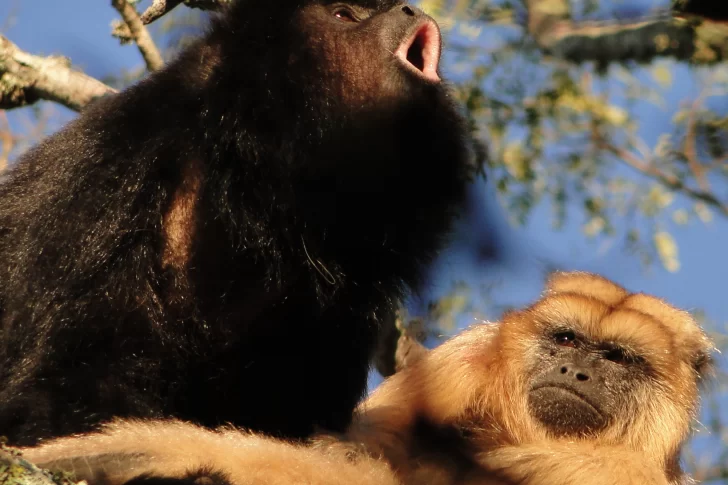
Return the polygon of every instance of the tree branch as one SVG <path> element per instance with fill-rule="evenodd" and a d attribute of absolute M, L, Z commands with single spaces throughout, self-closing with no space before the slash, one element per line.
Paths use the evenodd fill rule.
<path fill-rule="evenodd" d="M 146 25 L 156 20 L 169 12 L 180 4 L 184 4 L 188 7 L 203 10 L 219 10 L 224 4 L 229 4 L 232 0 L 153 0 L 153 4 L 145 10 L 141 17 L 142 22 Z"/>
<path fill-rule="evenodd" d="M 395 354 L 395 371 L 398 372 L 405 368 L 410 366 L 426 355 L 429 351 L 420 341 L 416 336 L 412 335 L 405 330 L 402 333 L 397 342 L 397 346 Z"/>
<path fill-rule="evenodd" d="M 696 180 L 700 189 L 707 192 L 710 188 L 705 172 L 698 159 L 697 140 L 697 123 L 696 118 L 698 109 L 702 103 L 703 95 L 701 94 L 693 103 L 689 115 L 687 123 L 687 130 L 684 142 L 683 151 L 687 161 L 688 166 Z"/>
<path fill-rule="evenodd" d="M 387 377 L 411 365 L 427 353 L 428 349 L 421 343 L 426 337 L 426 333 L 422 319 L 412 319 L 405 323 L 403 315 L 399 311 L 397 316 L 388 321 L 383 322 L 378 346 L 374 356 L 374 364 L 376 369 L 383 377 Z"/>
<path fill-rule="evenodd" d="M 115 92 L 114 89 L 93 78 L 71 68 L 70 61 L 64 57 L 56 56 L 43 57 L 35 56 L 23 51 L 5 37 L 0 34 L 0 109 L 10 109 L 27 105 L 42 99 L 57 102 L 77 112 L 96 98 Z"/>
<path fill-rule="evenodd" d="M 528 16 L 527 30 L 542 50 L 550 55 L 577 63 L 588 61 L 596 61 L 601 69 L 611 63 L 631 60 L 639 62 L 648 62 L 657 57 L 668 56 L 701 64 L 712 64 L 728 58 L 728 24 L 719 20 L 676 11 L 672 12 L 666 11 L 661 15 L 645 17 L 629 22 L 610 21 L 590 22 L 574 22 L 571 15 L 569 0 L 525 0 Z"/>
<path fill-rule="evenodd" d="M 15 139 L 11 131 L 6 113 L 0 110 L 0 172 L 3 172 L 7 167 L 10 155 L 15 144 Z"/>
<path fill-rule="evenodd" d="M 120 14 L 129 32 L 129 39 L 121 33 L 114 34 L 125 42 L 132 39 L 136 44 L 143 58 L 148 69 L 152 71 L 160 69 L 164 64 L 162 57 L 150 35 L 143 23 L 135 7 L 125 0 L 112 0 L 112 5 Z M 118 26 L 113 31 L 120 30 Z"/>
<path fill-rule="evenodd" d="M 53 474 L 45 470 L 41 469 L 24 459 L 18 451 L 4 445 L 0 443 L 0 485 L 85 485 L 86 482 L 80 482 L 76 483 L 70 479 L 69 474 Z"/>
<path fill-rule="evenodd" d="M 204 10 L 214 11 L 219 10 L 225 5 L 229 4 L 233 0 L 153 0 L 153 3 L 141 14 L 140 19 L 143 25 L 147 25 L 160 18 L 170 12 L 179 5 L 183 4 L 190 8 Z M 123 41 L 133 41 L 131 32 L 125 23 L 120 23 L 114 27 L 113 35 Z"/>
<path fill-rule="evenodd" d="M 152 5 L 148 7 L 140 17 L 142 23 L 146 25 L 161 17 L 169 12 L 184 1 L 182 0 L 153 0 Z"/>
<path fill-rule="evenodd" d="M 658 181 L 671 190 L 682 193 L 692 198 L 703 202 L 718 210 L 724 216 L 728 217 L 728 205 L 717 198 L 712 192 L 695 189 L 689 187 L 675 175 L 661 171 L 655 165 L 640 159 L 627 150 L 619 148 L 608 142 L 596 133 L 594 137 L 597 147 L 610 153 L 634 169 Z"/>

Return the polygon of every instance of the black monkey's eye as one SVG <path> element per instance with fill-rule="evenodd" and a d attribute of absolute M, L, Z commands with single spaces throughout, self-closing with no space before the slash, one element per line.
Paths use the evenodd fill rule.
<path fill-rule="evenodd" d="M 333 15 L 340 20 L 346 22 L 358 22 L 358 20 L 352 11 L 344 7 L 340 7 L 334 10 Z"/>
<path fill-rule="evenodd" d="M 571 331 L 563 331 L 554 334 L 553 338 L 556 343 L 561 346 L 572 347 L 576 347 L 576 335 Z"/>

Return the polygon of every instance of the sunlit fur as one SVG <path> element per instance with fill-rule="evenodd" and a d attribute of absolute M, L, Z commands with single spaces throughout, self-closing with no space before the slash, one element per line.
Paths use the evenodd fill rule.
<path fill-rule="evenodd" d="M 450 427 L 461 432 L 464 447 L 456 452 L 490 469 L 501 469 L 518 483 L 613 483 L 649 483 L 624 463 L 639 463 L 641 468 L 660 470 L 661 479 L 678 483 L 685 478 L 679 464 L 679 453 L 698 407 L 700 382 L 709 365 L 712 344 L 688 313 L 677 309 L 657 298 L 643 294 L 633 294 L 601 277 L 585 273 L 557 273 L 552 276 L 541 299 L 523 310 L 508 312 L 499 323 L 478 325 L 445 343 L 416 364 L 386 381 L 360 408 L 360 416 L 349 432 L 350 439 L 382 454 L 391 461 L 406 482 L 417 483 L 407 476 L 423 476 L 416 471 L 433 456 L 449 453 L 447 448 L 422 456 L 413 456 L 412 450 L 423 447 L 412 432 L 424 422 L 441 430 Z M 624 344 L 637 350 L 650 366 L 651 374 L 637 384 L 633 393 L 624 397 L 627 409 L 599 434 L 558 438 L 531 416 L 527 406 L 528 369 L 539 361 L 538 343 L 549 326 L 568 322 L 591 339 Z M 540 470 L 540 478 L 519 472 L 526 462 L 529 470 Z M 561 462 L 561 456 L 574 457 L 568 466 Z M 590 460 L 599 464 L 595 467 L 586 465 Z"/>
<path fill-rule="evenodd" d="M 295 473 L 301 483 L 320 484 L 398 483 L 409 485 L 567 485 L 683 484 L 691 481 L 680 469 L 679 454 L 699 404 L 699 386 L 710 366 L 711 342 L 689 315 L 652 296 L 631 293 L 601 277 L 584 273 L 559 273 L 552 276 L 541 299 L 523 310 L 508 312 L 500 322 L 474 326 L 434 350 L 408 368 L 388 379 L 359 408 L 357 418 L 343 438 L 324 434 L 313 441 L 313 447 L 297 447 L 231 430 L 215 434 L 177 423 L 119 424 L 107 429 L 107 433 L 57 441 L 39 449 L 26 450 L 30 459 L 59 468 L 80 470 L 78 464 L 85 464 L 81 476 L 96 485 L 104 457 L 137 455 L 136 464 L 115 477 L 114 485 L 143 472 L 153 476 L 184 478 L 186 473 L 201 469 L 225 473 L 233 484 L 258 483 L 298 483 L 288 474 Z M 640 370 L 630 370 L 635 377 L 606 428 L 597 432 L 565 437 L 554 434 L 530 414 L 526 399 L 530 375 L 544 360 L 540 344 L 552 326 L 565 324 L 592 340 L 617 343 L 634 350 L 645 361 Z M 387 473 L 384 463 L 389 464 L 397 478 Z"/>
<path fill-rule="evenodd" d="M 237 431 L 232 428 L 213 431 L 177 421 L 120 421 L 104 426 L 103 432 L 75 438 L 60 439 L 41 448 L 25 450 L 25 457 L 50 468 L 67 470 L 92 484 L 120 484 L 144 474 L 150 474 L 157 478 L 172 477 L 183 479 L 190 477 L 213 477 L 213 483 L 288 485 L 301 483 L 327 485 L 394 485 L 398 482 L 383 462 L 369 459 L 351 463 L 342 455 L 327 453 L 258 435 Z"/>

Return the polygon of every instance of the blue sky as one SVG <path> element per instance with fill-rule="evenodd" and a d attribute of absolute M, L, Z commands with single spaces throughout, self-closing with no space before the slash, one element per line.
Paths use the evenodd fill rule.
<path fill-rule="evenodd" d="M 525 227 L 515 228 L 508 227 L 487 184 L 482 181 L 473 191 L 471 209 L 465 216 L 452 246 L 434 265 L 431 283 L 424 293 L 423 300 L 447 292 L 453 280 L 462 280 L 474 287 L 495 281 L 501 284 L 492 296 L 500 303 L 518 305 L 532 300 L 540 292 L 544 274 L 544 260 L 560 265 L 564 268 L 597 272 L 622 284 L 632 290 L 652 293 L 686 309 L 701 309 L 721 329 L 728 323 L 728 220 L 715 215 L 709 225 L 695 222 L 671 230 L 680 248 L 681 269 L 676 273 L 669 273 L 657 263 L 646 269 L 634 256 L 624 253 L 619 244 L 609 245 L 587 241 L 580 230 L 580 212 L 574 211 L 563 230 L 555 231 L 551 228 L 550 208 L 538 206 Z M 123 69 L 132 69 L 141 66 L 140 56 L 134 46 L 121 46 L 109 34 L 111 21 L 118 18 L 108 0 L 76 0 L 69 2 L 54 0 L 3 0 L 0 4 L 0 30 L 23 49 L 36 54 L 62 54 L 71 58 L 75 65 L 96 78 L 118 73 Z M 652 142 L 659 133 L 669 131 L 672 113 L 680 101 L 692 99 L 697 91 L 691 72 L 679 64 L 669 63 L 675 83 L 667 96 L 667 107 L 663 109 L 646 105 L 638 108 L 643 127 L 642 135 Z M 512 250 L 509 260 L 495 268 L 479 261 L 475 251 L 489 235 L 494 217 L 501 236 Z M 23 112 L 10 112 L 12 126 L 19 130 Z M 66 110 L 60 110 L 65 119 L 73 115 Z M 486 308 L 486 302 L 476 301 L 476 306 Z M 641 1 L 640 5 L 656 3 Z M 460 321 L 467 324 L 467 316 Z"/>

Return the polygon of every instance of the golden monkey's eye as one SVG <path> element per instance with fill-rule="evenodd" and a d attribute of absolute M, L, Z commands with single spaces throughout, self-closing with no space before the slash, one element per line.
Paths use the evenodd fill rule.
<path fill-rule="evenodd" d="M 623 364 L 643 364 L 645 361 L 643 357 L 634 354 L 622 348 L 614 347 L 606 350 L 604 354 L 604 358 L 612 362 Z"/>
<path fill-rule="evenodd" d="M 554 334 L 553 338 L 556 343 L 561 346 L 572 347 L 576 347 L 576 336 L 574 332 L 570 331 L 562 331 Z"/>
<path fill-rule="evenodd" d="M 604 356 L 608 360 L 617 363 L 626 363 L 627 357 L 625 353 L 622 349 L 618 348 L 614 348 L 607 351 Z"/>
<path fill-rule="evenodd" d="M 339 7 L 334 10 L 333 15 L 338 19 L 345 22 L 358 22 L 358 20 L 354 13 L 349 9 L 345 7 Z"/>

